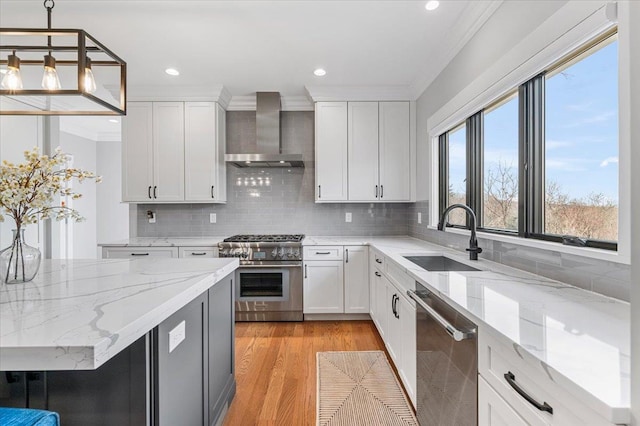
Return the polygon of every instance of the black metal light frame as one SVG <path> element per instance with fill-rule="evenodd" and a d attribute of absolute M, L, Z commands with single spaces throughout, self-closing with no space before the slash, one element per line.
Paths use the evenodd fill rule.
<path fill-rule="evenodd" d="M 0 45 L 0 53 L 9 51 L 22 52 L 77 52 L 76 60 L 55 60 L 58 65 L 77 65 L 77 89 L 48 90 L 44 89 L 29 89 L 9 90 L 0 88 L 0 97 L 13 98 L 17 96 L 47 96 L 52 97 L 81 96 L 97 104 L 106 110 L 101 111 L 45 109 L 0 109 L 0 115 L 100 115 L 104 116 L 119 115 L 126 115 L 126 62 L 85 31 L 80 29 L 51 29 L 51 7 L 47 7 L 45 2 L 49 20 L 49 28 L 45 29 L 17 28 L 0 28 L 0 40 L 7 36 L 16 37 L 47 36 L 49 41 L 46 45 L 19 44 L 11 45 Z M 119 105 L 115 105 L 84 90 L 85 71 L 87 54 L 99 53 L 108 55 L 109 60 L 91 60 L 91 66 L 109 66 L 118 67 L 120 72 Z M 58 36 L 77 37 L 77 45 L 56 45 L 51 43 L 51 38 Z M 20 63 L 26 65 L 44 65 L 44 60 L 21 60 Z M 7 65 L 8 59 L 1 59 L 0 64 Z M 32 108 L 36 106 L 29 104 Z"/>

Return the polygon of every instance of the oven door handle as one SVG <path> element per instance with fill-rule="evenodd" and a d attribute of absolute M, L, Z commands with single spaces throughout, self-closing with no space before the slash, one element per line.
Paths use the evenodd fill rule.
<path fill-rule="evenodd" d="M 286 268 L 302 268 L 302 263 L 295 263 L 293 264 L 286 264 L 270 265 L 272 264 L 264 265 L 240 265 L 238 269 L 246 268 L 253 269 L 260 269 L 269 268 L 276 269 L 281 268 L 279 269 Z"/>
<path fill-rule="evenodd" d="M 412 299 L 434 319 L 439 325 L 443 327 L 450 336 L 456 341 L 460 341 L 471 338 L 475 335 L 475 331 L 465 332 L 457 329 L 430 306 L 421 299 L 415 292 L 411 290 L 407 290 L 407 295 Z"/>

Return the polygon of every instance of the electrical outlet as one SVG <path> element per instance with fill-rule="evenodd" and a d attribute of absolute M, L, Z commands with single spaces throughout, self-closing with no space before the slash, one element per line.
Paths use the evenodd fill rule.
<path fill-rule="evenodd" d="M 418 212 L 417 214 L 417 218 L 418 224 L 421 224 L 422 222 L 422 217 L 421 212 Z"/>
<path fill-rule="evenodd" d="M 148 222 L 152 224 L 157 222 L 156 221 L 157 213 L 154 212 L 150 210 L 147 211 Z"/>
<path fill-rule="evenodd" d="M 217 217 L 216 213 L 210 213 L 210 223 L 212 223 L 212 224 L 217 222 Z"/>
<path fill-rule="evenodd" d="M 346 212 L 345 215 L 345 222 L 350 223 L 352 222 L 352 213 L 350 212 Z"/>

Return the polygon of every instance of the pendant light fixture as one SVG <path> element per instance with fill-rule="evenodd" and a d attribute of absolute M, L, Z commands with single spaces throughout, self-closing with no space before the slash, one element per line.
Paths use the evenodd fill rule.
<path fill-rule="evenodd" d="M 44 0 L 44 6 L 47 12 L 47 29 L 23 28 L 0 28 L 0 69 L 6 65 L 6 71 L 0 83 L 0 115 L 126 115 L 126 63 L 105 46 L 83 30 L 75 29 L 52 29 L 52 11 L 55 5 L 54 0 Z M 39 86 L 33 78 L 33 67 L 39 67 L 43 74 Z M 48 43 L 38 43 L 46 35 Z"/>

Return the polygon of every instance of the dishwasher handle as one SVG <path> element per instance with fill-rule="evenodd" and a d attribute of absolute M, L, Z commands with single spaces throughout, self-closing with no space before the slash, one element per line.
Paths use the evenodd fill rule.
<path fill-rule="evenodd" d="M 460 341 L 465 340 L 471 338 L 475 336 L 475 330 L 467 332 L 462 331 L 457 329 L 430 306 L 421 299 L 415 292 L 411 290 L 407 290 L 407 295 L 412 299 L 434 319 L 439 325 L 443 327 L 448 334 L 456 341 Z"/>

